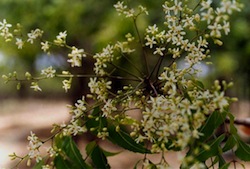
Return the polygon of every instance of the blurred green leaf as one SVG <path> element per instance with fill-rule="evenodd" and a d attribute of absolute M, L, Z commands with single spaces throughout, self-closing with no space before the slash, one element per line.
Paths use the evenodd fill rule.
<path fill-rule="evenodd" d="M 240 159 L 244 161 L 250 161 L 250 146 L 246 143 L 243 141 L 239 139 L 237 139 L 238 146 L 236 152 L 235 150 L 235 155 Z"/>
<path fill-rule="evenodd" d="M 202 128 L 201 128 L 200 132 L 204 134 L 204 136 L 200 138 L 200 141 L 203 141 L 209 138 L 221 124 L 225 121 L 227 113 L 228 112 L 221 112 L 223 113 L 216 111 L 214 111 L 208 118 L 206 122 Z"/>
<path fill-rule="evenodd" d="M 204 89 L 204 86 L 202 82 L 198 80 L 195 81 L 195 82 L 197 86 L 201 88 L 202 89 Z"/>
<path fill-rule="evenodd" d="M 225 135 L 223 135 L 225 134 L 221 135 L 217 138 L 212 141 L 213 142 L 207 143 L 210 147 L 210 149 L 209 150 L 205 150 L 205 149 L 200 152 L 197 157 L 198 160 L 201 161 L 205 161 L 209 158 L 217 155 L 220 154 L 220 146 L 221 142 L 225 139 Z"/>
<path fill-rule="evenodd" d="M 226 141 L 226 142 L 222 150 L 224 151 L 222 152 L 225 152 L 232 149 L 236 144 L 237 143 L 233 135 L 230 135 Z"/>
<path fill-rule="evenodd" d="M 44 164 L 44 159 L 40 161 L 38 162 L 40 163 L 36 163 L 34 167 L 31 169 L 42 169 L 42 167 Z"/>
<path fill-rule="evenodd" d="M 228 115 L 230 122 L 230 127 L 229 125 L 230 129 L 230 133 L 234 135 L 237 135 L 237 128 L 235 127 L 234 120 L 235 119 L 233 115 L 230 113 L 228 113 Z"/>
<path fill-rule="evenodd" d="M 220 167 L 218 168 L 221 169 L 228 169 L 228 168 L 230 165 L 230 163 L 226 163 Z"/>

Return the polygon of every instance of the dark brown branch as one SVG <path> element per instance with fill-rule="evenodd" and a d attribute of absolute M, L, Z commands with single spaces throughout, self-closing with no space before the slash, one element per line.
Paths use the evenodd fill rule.
<path fill-rule="evenodd" d="M 235 119 L 234 122 L 234 124 L 238 125 L 242 125 L 248 127 L 250 127 L 250 120 L 242 119 Z M 230 120 L 228 119 L 225 120 L 226 123 L 230 123 Z"/>

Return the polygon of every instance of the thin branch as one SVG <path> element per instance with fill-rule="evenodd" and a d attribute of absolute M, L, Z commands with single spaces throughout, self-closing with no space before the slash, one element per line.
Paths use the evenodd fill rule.
<path fill-rule="evenodd" d="M 142 76 L 144 75 L 142 71 L 141 73 L 141 71 L 129 58 L 124 54 L 121 55 L 135 68 Z"/>
<path fill-rule="evenodd" d="M 139 43 L 140 42 L 143 53 L 143 59 L 145 63 L 146 67 L 146 73 L 148 76 L 149 72 L 149 67 L 148 62 L 146 57 L 147 55 L 144 49 L 144 45 L 141 38 L 138 28 L 136 21 L 136 17 L 132 19 L 134 20 L 133 21 L 137 35 L 139 39 Z"/>
<path fill-rule="evenodd" d="M 108 63 L 110 64 L 116 68 L 123 71 L 132 76 L 136 78 L 137 80 L 141 81 L 143 80 L 139 77 L 130 72 L 123 68 L 112 63 Z"/>
<path fill-rule="evenodd" d="M 234 122 L 234 124 L 238 125 L 242 125 L 248 127 L 250 127 L 250 121 L 245 119 L 235 119 Z M 230 120 L 228 119 L 225 120 L 226 123 L 230 123 Z"/>

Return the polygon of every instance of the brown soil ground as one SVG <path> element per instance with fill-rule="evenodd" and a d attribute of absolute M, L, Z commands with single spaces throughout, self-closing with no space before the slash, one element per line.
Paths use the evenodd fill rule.
<path fill-rule="evenodd" d="M 0 169 L 4 168 L 8 169 L 12 168 L 15 163 L 11 162 L 11 161 L 8 155 L 14 152 L 19 155 L 27 154 L 27 137 L 31 131 L 35 132 L 39 137 L 44 138 L 49 137 L 49 132 L 53 123 L 57 123 L 59 124 L 69 119 L 68 110 L 66 106 L 68 102 L 64 100 L 57 100 L 59 101 L 32 99 L 25 100 L 1 100 L 0 103 Z M 104 142 L 100 144 L 103 148 L 112 152 L 117 152 L 122 151 L 118 155 L 108 158 L 110 164 L 112 169 L 132 169 L 138 160 L 143 159 L 143 155 L 132 153 L 121 149 L 115 146 L 108 142 Z M 179 164 L 178 162 L 178 158 L 182 153 L 176 153 L 170 152 L 166 154 L 167 160 L 174 169 L 178 169 Z M 244 118 L 250 115 L 249 103 L 243 102 L 234 108 L 242 112 L 238 117 Z M 156 162 L 160 160 L 160 155 L 151 155 L 150 158 Z M 232 155 L 228 154 L 228 159 L 233 161 L 234 157 Z M 28 169 L 25 164 L 18 167 L 21 169 Z M 86 140 L 85 142 L 81 142 L 80 146 L 84 146 L 86 144 Z M 250 168 L 250 164 L 244 163 L 248 165 L 246 165 L 246 169 Z M 250 137 L 246 136 L 245 135 L 245 139 L 249 139 Z M 237 168 L 242 168 L 238 163 Z M 230 168 L 234 168 L 233 164 Z"/>

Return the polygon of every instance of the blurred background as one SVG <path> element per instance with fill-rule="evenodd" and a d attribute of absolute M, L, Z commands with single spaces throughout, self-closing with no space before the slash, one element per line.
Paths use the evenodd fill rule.
<path fill-rule="evenodd" d="M 87 0 L 43 0 L 39 1 L 35 0 L 0 0 L 0 20 L 6 19 L 11 24 L 21 23 L 23 32 L 27 33 L 32 29 L 39 28 L 44 30 L 46 39 L 53 41 L 59 32 L 67 30 L 67 43 L 84 49 L 90 53 L 98 51 L 109 43 L 123 39 L 127 32 L 134 32 L 134 28 L 131 21 L 117 15 L 116 11 L 112 7 L 116 0 L 103 1 Z M 0 78 L 0 122 L 0 135 L 2 136 L 0 140 L 0 145 L 7 145 L 0 148 L 0 167 L 10 165 L 5 163 L 7 153 L 12 153 L 16 148 L 23 147 L 24 142 L 31 129 L 38 130 L 41 134 L 45 133 L 43 129 L 48 130 L 52 123 L 66 121 L 68 116 L 67 111 L 66 104 L 71 104 L 77 99 L 81 98 L 82 94 L 87 92 L 87 85 L 88 79 L 74 79 L 72 89 L 66 94 L 62 88 L 62 79 L 57 79 L 47 80 L 38 82 L 44 92 L 34 92 L 28 85 L 24 83 L 21 90 L 16 90 L 16 82 L 5 84 Z M 237 14 L 232 19 L 230 36 L 224 37 L 224 46 L 211 46 L 212 65 L 203 65 L 205 70 L 200 76 L 207 86 L 216 79 L 230 81 L 234 81 L 234 87 L 229 90 L 228 95 L 238 97 L 240 101 L 232 105 L 232 111 L 240 118 L 250 117 L 249 101 L 250 97 L 250 90 L 249 86 L 250 76 L 250 0 L 241 0 L 245 6 L 242 12 Z M 0 75 L 15 71 L 17 71 L 21 78 L 27 70 L 34 75 L 39 74 L 41 69 L 45 68 L 51 65 L 59 72 L 69 69 L 77 73 L 91 73 L 90 68 L 84 66 L 80 68 L 71 69 L 66 61 L 67 51 L 56 49 L 49 55 L 42 53 L 38 45 L 25 45 L 22 50 L 17 49 L 16 45 L 0 41 Z M 144 30 L 147 24 L 160 23 L 164 19 L 163 12 L 154 11 L 154 7 L 161 6 L 165 0 L 159 0 L 155 1 L 138 1 L 130 3 L 140 3 L 148 8 L 150 15 L 140 17 L 138 21 L 139 29 Z M 24 120 L 33 117 L 34 123 L 44 128 L 40 129 Z M 91 64 L 93 60 L 85 60 L 85 65 Z M 13 137 L 15 132 L 19 133 L 18 137 Z M 44 119 L 49 116 L 54 116 L 49 120 Z M 40 123 L 38 122 L 40 118 L 45 120 Z M 19 145 L 13 146 L 18 140 Z M 24 152 L 21 149 L 17 151 Z"/>

